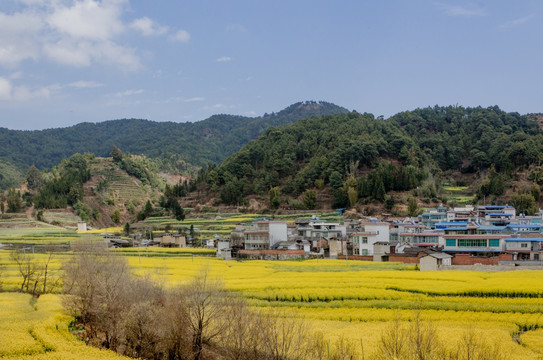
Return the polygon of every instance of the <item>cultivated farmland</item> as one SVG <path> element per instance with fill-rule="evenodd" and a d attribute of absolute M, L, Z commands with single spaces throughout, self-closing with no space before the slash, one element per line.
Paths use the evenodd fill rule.
<path fill-rule="evenodd" d="M 510 359 L 539 359 L 543 352 L 541 343 L 543 324 L 543 273 L 537 271 L 485 272 L 457 271 L 420 273 L 411 265 L 388 263 L 372 263 L 338 260 L 275 261 L 224 261 L 212 257 L 172 256 L 171 249 L 163 253 L 152 249 L 149 255 L 120 250 L 120 254 L 132 255 L 127 258 L 136 275 L 150 274 L 163 279 L 168 287 L 185 282 L 206 268 L 213 277 L 221 278 L 226 288 L 247 298 L 251 306 L 259 308 L 279 308 L 309 323 L 313 330 L 323 332 L 326 341 L 334 342 L 342 338 L 356 347 L 361 359 L 363 345 L 365 358 L 372 359 L 376 356 L 381 334 L 392 320 L 399 317 L 402 324 L 409 324 L 418 313 L 424 321 L 433 324 L 442 343 L 450 349 L 454 349 L 467 333 L 474 333 L 489 346 L 499 346 L 500 352 Z M 60 313 L 60 295 L 41 296 L 36 303 L 31 303 L 29 296 L 17 294 L 1 294 L 2 311 L 12 314 L 1 317 L 0 338 L 5 338 L 13 325 L 15 313 L 22 312 L 16 326 L 21 329 L 21 344 L 8 347 L 3 356 L 14 357 L 24 354 L 39 354 L 44 358 L 62 357 L 62 349 L 74 347 L 86 354 L 87 348 L 66 330 L 70 320 Z M 7 253 L 3 251 L 0 255 L 0 263 L 4 269 L 5 289 L 16 289 L 18 280 L 17 272 Z M 53 272 L 57 275 L 62 259 L 71 255 L 63 254 L 56 257 Z M 37 325 L 34 317 L 43 317 L 46 325 Z M 105 356 L 108 352 L 102 351 L 100 355 Z"/>

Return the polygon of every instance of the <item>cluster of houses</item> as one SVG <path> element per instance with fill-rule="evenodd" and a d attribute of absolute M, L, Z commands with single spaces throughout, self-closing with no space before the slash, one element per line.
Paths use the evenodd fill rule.
<path fill-rule="evenodd" d="M 543 266 L 543 210 L 536 216 L 517 215 L 514 207 L 508 205 L 500 206 L 488 206 L 449 208 L 442 206 L 427 211 L 416 218 L 387 218 L 381 219 L 369 218 L 341 223 L 321 220 L 314 216 L 308 219 L 301 219 L 291 222 L 260 219 L 248 224 L 238 224 L 227 239 L 216 237 L 203 243 L 210 248 L 217 248 L 217 256 L 227 259 L 231 257 L 261 259 L 324 258 L 398 262 L 419 264 L 421 269 L 435 269 L 463 265 Z M 165 233 L 154 238 L 151 244 L 172 247 L 190 247 L 190 241 L 184 235 Z M 105 241 L 114 246 L 127 246 L 120 237 L 109 237 Z"/>
<path fill-rule="evenodd" d="M 537 216 L 517 215 L 514 207 L 508 205 L 500 206 L 491 206 L 448 208 L 441 206 L 429 210 L 416 218 L 378 220 L 373 218 L 342 223 L 322 221 L 315 217 L 308 219 L 299 219 L 293 222 L 261 220 L 248 224 L 240 224 L 232 232 L 229 240 L 217 240 L 218 256 L 225 257 L 233 256 L 249 258 L 282 259 L 297 257 L 322 257 L 379 261 L 389 261 L 420 264 L 421 268 L 434 269 L 450 265 L 541 265 L 543 261 L 543 211 Z"/>

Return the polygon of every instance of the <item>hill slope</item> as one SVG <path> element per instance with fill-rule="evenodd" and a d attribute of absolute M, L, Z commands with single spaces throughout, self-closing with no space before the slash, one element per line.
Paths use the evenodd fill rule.
<path fill-rule="evenodd" d="M 92 153 L 98 156 L 107 156 L 115 144 L 123 151 L 153 157 L 160 157 L 182 168 L 183 161 L 193 165 L 203 165 L 209 163 L 218 163 L 234 153 L 251 140 L 261 134 L 269 127 L 293 123 L 302 118 L 330 114 L 347 113 L 347 109 L 325 102 L 301 102 L 292 105 L 279 112 L 255 118 L 229 115 L 215 115 L 205 120 L 193 123 L 155 122 L 146 120 L 132 119 L 115 120 L 98 123 L 83 123 L 71 127 L 33 131 L 22 131 L 0 128 L 0 159 L 24 171 L 33 164 L 40 169 L 50 168 L 75 153 Z"/>
<path fill-rule="evenodd" d="M 248 195 L 255 194 L 265 199 L 270 188 L 278 187 L 284 198 L 297 197 L 306 190 L 328 188 L 334 197 L 333 206 L 343 207 L 355 204 L 359 200 L 365 203 L 372 201 L 385 201 L 387 192 L 416 189 L 421 197 L 437 200 L 442 177 L 445 172 L 467 173 L 473 181 L 476 176 L 485 176 L 488 169 L 493 169 L 491 182 L 502 185 L 505 178 L 511 180 L 530 167 L 532 179 L 541 174 L 539 154 L 543 152 L 543 133 L 538 124 L 527 116 L 504 112 L 497 107 L 482 108 L 435 107 L 400 113 L 386 120 L 375 119 L 371 114 L 352 113 L 305 119 L 294 124 L 270 129 L 262 136 L 248 144 L 218 167 L 209 169 L 199 179 L 207 183 L 213 194 L 220 190 L 223 203 L 241 204 Z M 502 186 L 489 185 L 481 190 L 483 195 L 502 195 L 504 190 Z"/>

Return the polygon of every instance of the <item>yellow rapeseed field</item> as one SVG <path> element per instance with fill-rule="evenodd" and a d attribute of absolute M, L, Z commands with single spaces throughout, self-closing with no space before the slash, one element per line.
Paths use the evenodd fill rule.
<path fill-rule="evenodd" d="M 189 280 L 202 271 L 207 270 L 211 277 L 219 278 L 227 289 L 246 297 L 252 306 L 264 308 L 279 307 L 305 321 L 315 330 L 322 331 L 331 342 L 342 336 L 364 346 L 365 359 L 373 359 L 381 334 L 387 323 L 399 315 L 404 322 L 409 322 L 417 311 L 424 320 L 435 325 L 439 337 L 449 348 L 453 348 L 467 331 L 473 331 L 488 343 L 497 344 L 508 359 L 540 359 L 543 355 L 543 271 L 480 272 L 464 271 L 419 272 L 411 265 L 333 260 L 280 261 L 226 261 L 210 257 L 166 256 L 126 256 L 136 275 L 151 274 L 164 280 L 167 286 L 175 286 Z M 0 338 L 6 338 L 8 333 L 17 331 L 17 343 L 0 342 L 0 357 L 28 354 L 45 358 L 65 358 L 57 355 L 66 349 L 85 352 L 88 348 L 67 331 L 68 318 L 61 313 L 60 295 L 48 295 L 40 297 L 34 309 L 28 296 L 17 294 L 0 294 Z M 9 274 L 8 287 L 16 286 L 18 278 L 6 254 L 0 253 L 0 264 L 4 264 L 4 274 Z M 63 257 L 68 255 L 61 255 L 54 261 L 57 272 Z M 99 356 L 110 356 L 108 352 L 98 351 Z M 73 350 L 79 345 L 81 350 Z"/>
<path fill-rule="evenodd" d="M 84 342 L 78 339 L 70 332 L 68 327 L 71 320 L 68 316 L 64 314 L 59 296 L 50 294 L 41 296 L 37 301 L 29 295 L 16 293 L 0 293 L 0 358 L 6 359 L 127 359 L 112 352 L 86 346 Z"/>

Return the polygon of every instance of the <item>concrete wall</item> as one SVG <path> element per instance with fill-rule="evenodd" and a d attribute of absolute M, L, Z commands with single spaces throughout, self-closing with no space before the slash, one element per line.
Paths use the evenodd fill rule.
<path fill-rule="evenodd" d="M 526 268 L 522 269 L 521 267 L 516 267 L 513 265 L 484 265 L 479 264 L 475 265 L 460 265 L 444 266 L 440 267 L 440 270 L 451 270 L 474 271 L 502 271 L 523 270 L 527 270 Z M 539 269 L 543 269 L 540 266 Z"/>
<path fill-rule="evenodd" d="M 367 261 L 373 261 L 373 256 L 369 256 L 353 255 L 349 255 L 348 258 L 348 260 L 352 260 Z M 338 255 L 338 257 L 337 258 L 341 260 L 345 260 L 347 256 L 343 255 Z"/>
<path fill-rule="evenodd" d="M 329 256 L 331 259 L 335 259 L 337 258 L 339 253 L 340 253 L 340 249 L 341 245 L 339 241 L 338 240 L 330 239 L 329 241 L 328 239 L 329 247 Z"/>
<path fill-rule="evenodd" d="M 269 245 L 270 247 L 274 245 L 276 243 L 282 241 L 287 241 L 288 239 L 288 232 L 287 223 L 285 222 L 270 222 L 269 225 Z"/>
<path fill-rule="evenodd" d="M 438 270 L 439 268 L 438 261 L 439 260 L 431 256 L 425 256 L 421 258 L 420 259 L 420 270 L 423 271 L 431 271 Z"/>

